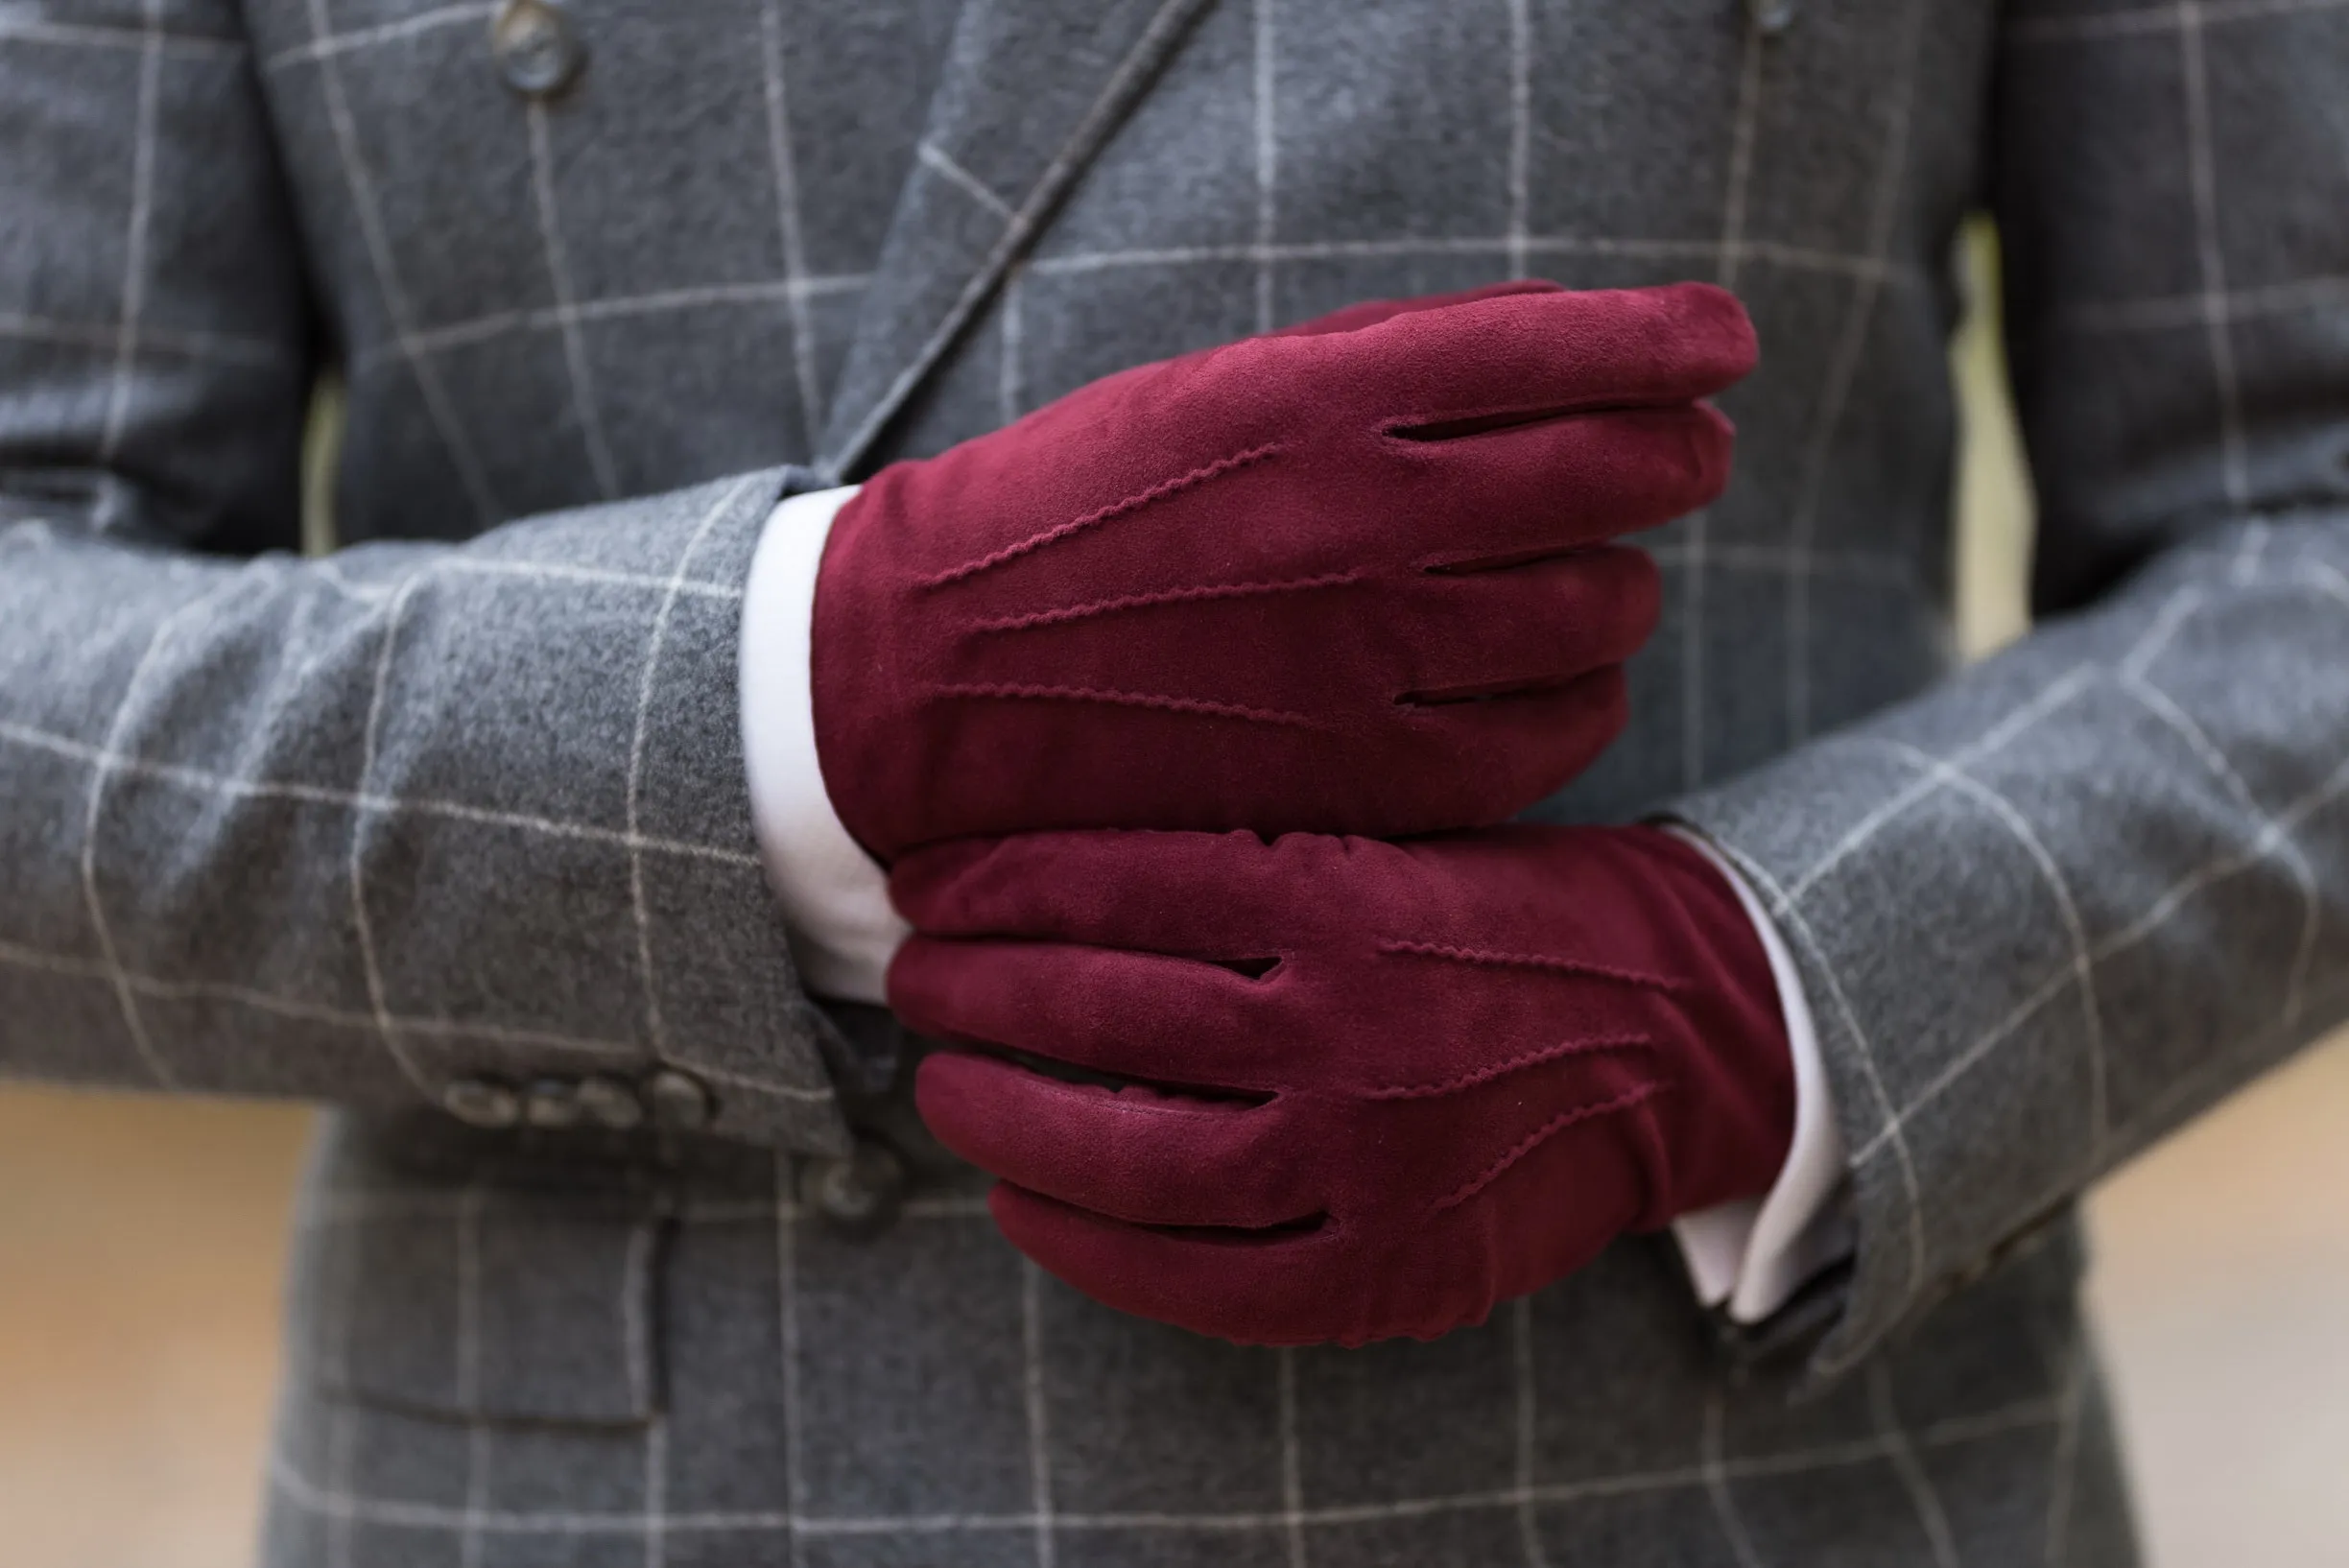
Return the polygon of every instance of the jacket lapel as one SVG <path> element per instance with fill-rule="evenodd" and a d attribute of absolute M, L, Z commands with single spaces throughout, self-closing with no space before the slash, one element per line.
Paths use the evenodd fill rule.
<path fill-rule="evenodd" d="M 833 477 L 846 476 L 863 462 L 886 424 L 937 364 L 1180 40 L 1189 24 L 1212 0 L 966 0 L 913 170 L 903 189 L 832 402 L 819 466 Z"/>

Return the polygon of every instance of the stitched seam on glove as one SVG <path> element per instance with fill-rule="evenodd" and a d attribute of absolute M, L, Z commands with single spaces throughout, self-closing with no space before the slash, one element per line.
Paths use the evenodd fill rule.
<path fill-rule="evenodd" d="M 1217 460 L 1118 501 L 923 580 L 920 585 L 931 589 L 942 588 L 980 574 L 1065 538 L 1205 483 L 1227 472 L 1271 457 L 1284 449 L 1281 443 L 1269 442 Z"/>
<path fill-rule="evenodd" d="M 973 629 L 985 632 L 1007 632 L 1072 622 L 1130 609 L 1183 603 L 1204 602 L 1315 590 L 1353 583 L 1372 575 L 1360 568 L 1301 578 L 1251 582 L 1200 584 L 1128 595 L 1013 616 L 972 622 Z"/>
<path fill-rule="evenodd" d="M 1297 727 L 1319 728 L 1326 727 L 1308 715 L 1273 710 L 1265 710 L 1203 699 L 1092 688 L 1005 683 L 961 682 L 933 687 L 933 695 L 949 698 L 1085 701 L 1173 711 Z"/>
<path fill-rule="evenodd" d="M 1586 976 L 1670 993 L 1685 992 L 1691 988 L 1685 981 L 1551 955 L 1500 952 L 1425 941 L 1388 939 L 1379 942 L 1380 952 L 1431 958 L 1481 966 L 1535 968 Z"/>
<path fill-rule="evenodd" d="M 1374 1087 L 1362 1091 L 1364 1098 L 1373 1100 L 1436 1098 L 1466 1090 L 1528 1068 L 1569 1057 L 1619 1050 L 1652 1049 L 1656 1041 L 1645 1033 L 1626 1033 L 1572 1040 L 1525 1054 L 1448 1080 L 1422 1083 Z"/>
<path fill-rule="evenodd" d="M 1648 1082 L 1608 1101 L 1574 1107 L 1557 1115 L 1521 1142 L 1472 1181 L 1434 1205 L 1436 1212 L 1447 1211 L 1468 1200 L 1554 1136 L 1578 1124 L 1628 1110 L 1661 1094 L 1671 1092 L 1671 1084 Z"/>

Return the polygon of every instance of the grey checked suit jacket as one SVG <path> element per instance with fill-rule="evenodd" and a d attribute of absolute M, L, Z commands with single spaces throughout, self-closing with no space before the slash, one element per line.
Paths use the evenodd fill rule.
<path fill-rule="evenodd" d="M 31 0 L 0 7 L 0 1060 L 28 1076 L 339 1102 L 307 1190 L 266 1556 L 288 1564 L 2127 1563 L 2134 1554 L 2114 1445 L 2078 1317 L 2073 1200 L 2097 1176 L 2342 1017 L 2349 972 L 2349 4 L 2286 0 L 573 0 L 557 49 L 492 48 L 489 5 L 412 0 Z M 792 1172 L 866 1124 L 927 1162 L 894 1095 L 907 1042 L 799 992 L 752 849 L 736 732 L 735 621 L 751 541 L 777 496 L 967 438 L 1104 371 L 1372 296 L 1455 288 L 1519 273 L 1592 286 L 1710 276 L 1749 301 L 1765 368 L 1726 400 L 1744 434 L 1731 492 L 1657 537 L 1669 613 L 1635 673 L 1635 728 L 1545 816 L 1677 812 L 1720 842 L 1764 892 L 1801 962 L 1850 1153 L 1855 1259 L 1758 1333 L 1717 1331 L 1652 1237 L 1445 1341 L 1348 1352 L 1250 1352 L 1113 1316 L 1022 1266 L 943 1164 L 883 1236 L 849 1240 L 801 1212 Z M 1983 201 L 2007 237 L 2015 379 L 2042 495 L 2035 636 L 1962 674 L 1948 657 L 1951 233 Z M 683 1072 L 715 1105 L 707 1135 L 473 1130 L 436 1108 L 452 1084 L 646 1075 Z M 347 381 L 335 557 L 296 559 L 298 433 L 324 366 Z M 551 98 L 509 84 L 569 62 L 579 79 Z"/>

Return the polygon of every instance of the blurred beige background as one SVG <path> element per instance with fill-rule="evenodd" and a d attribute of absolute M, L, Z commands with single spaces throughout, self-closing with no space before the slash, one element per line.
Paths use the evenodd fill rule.
<path fill-rule="evenodd" d="M 294 1108 L 160 1102 L 0 1089 L 0 1559 L 13 1568 L 228 1568 L 249 1558 L 272 1387 L 282 1233 L 307 1116 Z M 2349 1038 L 2319 1048 L 2124 1173 L 2096 1198 L 2094 1299 L 2113 1366 L 2155 1568 L 2336 1568 L 2349 1559 Z M 2021 566 L 2030 513 L 1982 308 L 1956 351 L 1969 418 L 1959 533 L 1962 630 L 1969 649 L 1989 649 L 2022 629 Z M 1986 236 L 1969 242 L 1976 274 L 1988 276 Z"/>

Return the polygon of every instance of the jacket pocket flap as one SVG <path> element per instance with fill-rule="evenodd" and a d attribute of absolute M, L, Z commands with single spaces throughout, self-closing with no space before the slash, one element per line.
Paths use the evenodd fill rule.
<path fill-rule="evenodd" d="M 425 1414 L 465 1418 L 609 1424 L 644 1422 L 660 1408 L 654 1312 L 662 1221 L 648 1193 L 547 1192 L 476 1183 L 320 1193 L 299 1285 L 321 1297 L 295 1318 L 316 1325 L 307 1349 L 316 1381 L 326 1392 Z"/>

